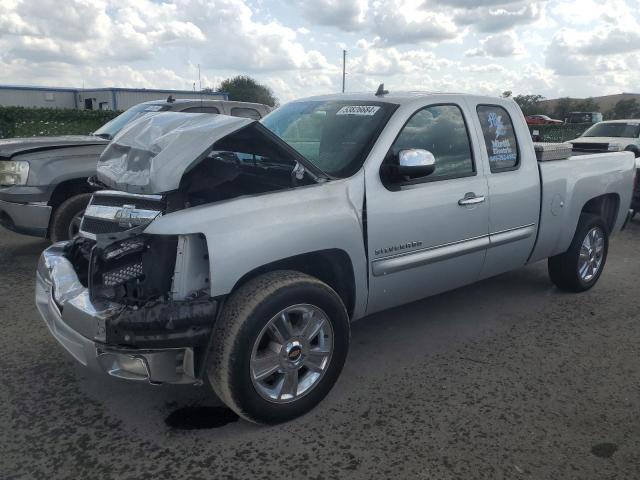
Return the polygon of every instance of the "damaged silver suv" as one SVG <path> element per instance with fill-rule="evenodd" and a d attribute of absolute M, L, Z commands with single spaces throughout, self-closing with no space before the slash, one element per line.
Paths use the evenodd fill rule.
<path fill-rule="evenodd" d="M 516 104 L 510 100 L 462 95 L 389 94 L 382 89 L 376 94 L 322 96 L 289 103 L 259 121 L 222 115 L 154 113 L 123 128 L 102 154 L 93 183 L 102 190 L 93 194 L 76 239 L 56 244 L 44 251 L 38 265 L 36 303 L 54 337 L 83 365 L 124 379 L 163 383 L 202 384 L 208 381 L 222 401 L 246 419 L 267 424 L 285 421 L 309 411 L 330 391 L 342 368 L 348 352 L 350 322 L 375 312 L 477 281 L 548 257 L 551 280 L 562 289 L 577 292 L 592 288 L 604 270 L 609 235 L 624 227 L 635 174 L 633 155 L 625 152 L 582 156 L 566 162 L 571 149 L 534 150 L 524 118 Z"/>

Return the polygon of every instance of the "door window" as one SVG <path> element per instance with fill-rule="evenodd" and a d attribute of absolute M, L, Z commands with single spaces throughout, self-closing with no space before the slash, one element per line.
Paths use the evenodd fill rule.
<path fill-rule="evenodd" d="M 494 173 L 513 170 L 518 168 L 519 164 L 519 157 L 517 141 L 511 118 L 506 110 L 500 106 L 492 105 L 481 105 L 477 107 L 478 117 L 481 125 L 490 166 L 491 172 Z"/>
<path fill-rule="evenodd" d="M 436 163 L 435 171 L 420 181 L 430 181 L 448 179 L 475 175 L 475 169 L 468 131 L 462 112 L 457 105 L 437 105 L 424 108 L 416 112 L 405 125 L 392 146 L 390 162 L 397 161 L 398 155 L 401 150 L 412 149 L 426 149 L 434 155 Z"/>

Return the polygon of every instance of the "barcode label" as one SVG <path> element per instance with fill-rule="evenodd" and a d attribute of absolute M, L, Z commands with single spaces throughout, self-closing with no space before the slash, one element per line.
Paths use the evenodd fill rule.
<path fill-rule="evenodd" d="M 336 115 L 352 115 L 369 116 L 373 116 L 380 108 L 379 106 L 363 105 L 354 105 L 352 106 L 345 106 L 341 108 L 337 111 Z"/>

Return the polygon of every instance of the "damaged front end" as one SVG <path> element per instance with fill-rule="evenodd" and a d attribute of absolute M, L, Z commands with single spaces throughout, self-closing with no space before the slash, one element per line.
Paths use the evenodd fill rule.
<path fill-rule="evenodd" d="M 156 218 L 205 204 L 227 201 L 240 196 L 255 195 L 325 181 L 322 173 L 260 123 L 247 119 L 215 115 L 167 112 L 149 115 L 125 127 L 103 152 L 97 167 L 96 187 L 111 189 L 95 192 L 85 212 L 78 237 L 69 242 L 53 245 L 42 254 L 38 268 L 36 302 L 53 335 L 79 362 L 122 378 L 146 380 L 155 383 L 200 383 L 211 334 L 220 299 L 211 298 L 209 253 L 206 238 L 201 234 L 148 234 L 144 231 Z"/>
<path fill-rule="evenodd" d="M 121 378 L 143 380 L 155 383 L 200 383 L 200 374 L 218 303 L 208 295 L 209 269 L 206 241 L 202 235 L 147 235 L 142 232 L 153 219 L 165 212 L 165 199 L 157 195 L 139 195 L 103 190 L 94 195 L 84 217 L 79 237 L 69 242 L 56 244 L 43 252 L 38 267 L 36 297 L 37 306 L 54 336 L 80 363 Z"/>

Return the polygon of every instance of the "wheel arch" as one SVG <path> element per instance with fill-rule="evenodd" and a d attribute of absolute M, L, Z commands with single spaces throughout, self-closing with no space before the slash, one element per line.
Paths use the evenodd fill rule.
<path fill-rule="evenodd" d="M 88 184 L 86 176 L 79 178 L 74 178 L 63 181 L 56 185 L 52 192 L 48 205 L 51 206 L 53 211 L 63 203 L 67 199 L 74 195 L 85 193 L 91 193 L 95 190 Z"/>
<path fill-rule="evenodd" d="M 615 226 L 618 215 L 620 204 L 620 196 L 616 193 L 609 193 L 595 197 L 586 202 L 581 211 L 581 213 L 588 213 L 597 215 L 601 217 L 605 223 L 608 229 L 608 233 L 612 232 Z"/>
<path fill-rule="evenodd" d="M 632 144 L 631 145 L 627 145 L 624 150 L 624 151 L 628 151 L 633 152 L 636 158 L 640 157 L 640 148 L 638 145 Z"/>
<path fill-rule="evenodd" d="M 294 270 L 317 278 L 331 287 L 341 297 L 350 318 L 353 318 L 356 302 L 356 288 L 354 268 L 351 259 L 345 250 L 337 249 L 328 249 L 305 253 L 285 258 L 259 266 L 242 276 L 233 287 L 231 294 L 250 280 L 262 274 L 278 270 Z"/>

